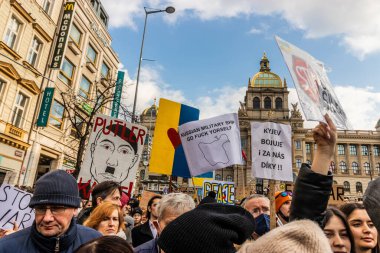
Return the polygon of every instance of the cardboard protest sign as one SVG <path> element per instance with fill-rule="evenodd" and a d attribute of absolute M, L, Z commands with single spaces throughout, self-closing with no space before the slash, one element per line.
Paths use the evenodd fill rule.
<path fill-rule="evenodd" d="M 31 226 L 34 220 L 35 214 L 33 209 L 29 207 L 29 203 L 33 194 L 26 192 L 7 184 L 2 184 L 0 187 L 0 228 L 5 229 L 13 229 L 13 222 L 15 222 L 19 225 L 19 229 L 23 229 Z"/>
<path fill-rule="evenodd" d="M 235 198 L 235 193 L 234 182 L 218 181 L 211 181 L 205 180 L 203 186 L 203 197 L 206 197 L 210 191 L 214 191 L 215 192 L 217 197 L 216 196 L 217 203 L 228 204 L 234 204 Z"/>
<path fill-rule="evenodd" d="M 276 36 L 276 40 L 294 82 L 300 102 L 303 111 L 307 120 L 318 121 L 325 122 L 323 115 L 327 113 L 329 114 L 337 128 L 342 129 L 353 129 L 337 97 L 327 76 L 324 64 L 306 52 L 284 40 Z"/>
<path fill-rule="evenodd" d="M 78 185 L 81 198 L 88 199 L 90 194 L 90 190 L 96 184 L 108 180 L 112 180 L 118 182 L 127 193 L 131 196 L 134 183 L 146 136 L 147 131 L 146 127 L 131 123 L 104 115 L 96 115 L 91 133 L 89 139 L 84 159 L 78 179 Z"/>
<path fill-rule="evenodd" d="M 330 205 L 339 206 L 345 203 L 344 198 L 344 189 L 343 185 L 338 185 L 334 184 L 332 188 L 332 189 L 328 203 Z"/>
<path fill-rule="evenodd" d="M 243 164 L 242 157 L 240 134 L 238 123 L 238 117 L 236 113 L 231 113 L 203 120 L 193 121 L 179 126 L 179 133 L 191 175 L 195 176 L 207 172 L 230 166 L 236 164 Z"/>
<path fill-rule="evenodd" d="M 292 160 L 291 139 L 291 127 L 288 125 L 270 122 L 251 122 L 251 128 L 252 138 L 251 142 L 252 146 L 252 176 L 259 178 L 271 179 L 285 181 L 293 181 L 292 166 L 291 158 Z"/>
<path fill-rule="evenodd" d="M 151 198 L 155 196 L 160 196 L 162 195 L 153 192 L 144 190 L 142 193 L 139 205 L 142 208 L 147 208 L 148 203 Z"/>

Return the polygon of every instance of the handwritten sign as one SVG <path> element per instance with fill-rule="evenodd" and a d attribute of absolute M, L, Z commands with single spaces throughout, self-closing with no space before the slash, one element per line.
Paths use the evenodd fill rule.
<path fill-rule="evenodd" d="M 118 182 L 127 193 L 132 196 L 133 183 L 134 183 L 138 166 L 140 160 L 147 131 L 146 127 L 131 123 L 104 115 L 96 115 L 93 128 L 89 140 L 83 163 L 78 179 L 79 192 L 82 198 L 89 199 L 90 190 L 98 183 L 108 180 L 112 180 Z"/>
<path fill-rule="evenodd" d="M 210 191 L 214 191 L 216 193 L 217 199 L 216 197 L 217 203 L 228 204 L 234 204 L 235 198 L 235 191 L 234 182 L 218 181 L 212 181 L 206 180 L 208 181 L 204 181 L 203 188 L 203 197 L 206 197 Z"/>
<path fill-rule="evenodd" d="M 34 210 L 28 206 L 31 199 L 32 194 L 26 192 L 7 184 L 2 184 L 0 187 L 0 228 L 9 229 L 13 228 L 13 223 L 15 222 L 19 225 L 19 229 L 23 229 L 32 225 L 34 220 Z"/>
<path fill-rule="evenodd" d="M 306 52 L 286 41 L 276 36 L 276 40 L 294 82 L 300 102 L 303 111 L 307 120 L 318 121 L 325 122 L 324 115 L 328 113 L 336 126 L 340 129 L 353 129 L 335 93 L 326 73 L 324 66 L 324 64 Z"/>
<path fill-rule="evenodd" d="M 186 158 L 192 176 L 196 176 L 206 172 L 212 171 L 230 166 L 236 164 L 243 164 L 241 148 L 240 131 L 238 125 L 238 119 L 237 114 L 227 114 L 203 120 L 193 121 L 179 126 L 179 133 Z"/>
<path fill-rule="evenodd" d="M 261 178 L 285 181 L 293 181 L 291 157 L 292 157 L 291 150 L 291 129 L 290 125 L 281 124 L 269 122 L 262 123 L 260 122 L 251 122 L 252 142 L 251 140 L 252 148 L 252 175 L 257 178 Z"/>

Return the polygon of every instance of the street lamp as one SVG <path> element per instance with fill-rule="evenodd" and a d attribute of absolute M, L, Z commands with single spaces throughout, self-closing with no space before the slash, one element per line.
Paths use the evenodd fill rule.
<path fill-rule="evenodd" d="M 170 6 L 165 9 L 153 9 L 145 7 L 144 6 L 145 14 L 145 19 L 143 33 L 141 46 L 140 51 L 140 55 L 138 69 L 137 75 L 135 92 L 133 108 L 132 115 L 132 123 L 136 122 L 135 121 L 136 102 L 137 102 L 138 89 L 140 73 L 141 66 L 142 60 L 142 56 L 144 44 L 145 34 L 146 30 L 147 18 L 149 14 L 157 13 L 161 12 L 165 12 L 169 14 L 171 14 L 175 12 L 175 8 L 171 6 Z"/>

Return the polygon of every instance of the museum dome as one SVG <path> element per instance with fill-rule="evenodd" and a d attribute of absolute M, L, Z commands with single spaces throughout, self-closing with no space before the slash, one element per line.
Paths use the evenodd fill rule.
<path fill-rule="evenodd" d="M 283 84 L 280 77 L 272 72 L 269 70 L 271 70 L 269 66 L 269 61 L 265 53 L 264 54 L 260 62 L 260 71 L 253 76 L 250 83 L 251 87 L 258 88 L 283 88 Z"/>

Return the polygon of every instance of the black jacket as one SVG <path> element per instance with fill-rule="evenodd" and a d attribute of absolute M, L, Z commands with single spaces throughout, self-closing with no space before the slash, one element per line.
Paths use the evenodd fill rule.
<path fill-rule="evenodd" d="M 136 247 L 140 245 L 153 239 L 153 235 L 150 229 L 149 222 L 148 220 L 147 222 L 132 229 L 132 243 L 133 247 Z"/>
<path fill-rule="evenodd" d="M 290 221 L 295 220 L 303 219 L 307 219 L 315 221 L 320 225 L 324 218 L 324 213 L 327 207 L 332 188 L 333 180 L 331 173 L 324 175 L 316 173 L 312 171 L 310 165 L 306 164 L 302 164 L 302 166 L 297 177 L 292 198 L 290 214 Z"/>

